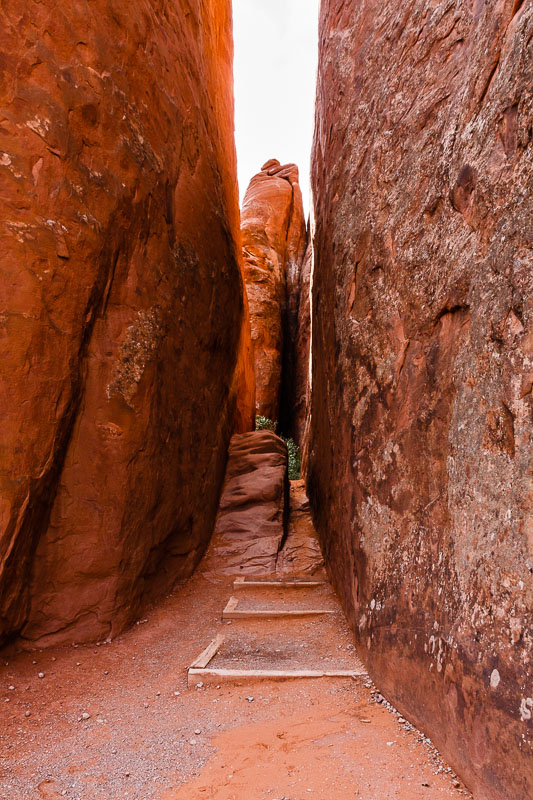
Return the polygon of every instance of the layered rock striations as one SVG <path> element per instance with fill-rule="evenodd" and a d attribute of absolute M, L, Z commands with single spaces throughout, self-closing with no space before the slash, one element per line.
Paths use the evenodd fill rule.
<path fill-rule="evenodd" d="M 385 3 L 324 0 L 321 13 L 319 81 L 313 176 L 316 205 L 315 269 L 313 280 L 313 383 L 309 461 L 309 490 L 330 569 L 357 634 L 371 672 L 386 695 L 432 737 L 480 799 L 525 800 L 533 795 L 533 698 L 532 645 L 533 569 L 532 416 L 533 346 L 532 169 L 533 5 L 514 1 Z"/>
<path fill-rule="evenodd" d="M 267 429 L 234 435 L 230 442 L 224 485 L 212 543 L 207 556 L 202 563 L 202 571 L 214 574 L 224 572 L 228 574 L 266 576 L 275 573 L 279 554 L 288 532 L 289 498 L 288 462 L 287 447 L 283 439 Z"/>
<path fill-rule="evenodd" d="M 75 3 L 58 9 L 46 3 L 9 0 L 2 5 L 0 172 L 2 178 L 1 399 L 3 439 L 0 472 L 0 643 L 18 634 L 38 643 L 111 637 L 138 614 L 141 602 L 193 570 L 206 545 L 215 520 L 227 446 L 235 421 L 241 430 L 252 423 L 253 382 L 246 361 L 246 333 L 240 333 L 244 307 L 237 241 L 238 228 L 233 131 L 231 6 L 229 0 L 209 0 L 192 4 L 183 0 Z"/>
<path fill-rule="evenodd" d="M 292 340 L 288 330 L 288 286 L 290 297 L 298 290 L 300 269 L 306 248 L 306 228 L 300 187 L 298 181 L 298 168 L 293 164 L 283 165 L 271 158 L 251 181 L 244 198 L 241 217 L 241 224 L 245 282 L 249 305 L 252 340 L 255 364 L 257 413 L 275 421 L 279 419 L 282 390 L 282 376 L 284 356 L 284 345 Z M 295 297 L 291 301 L 292 315 L 297 314 L 297 301 Z"/>

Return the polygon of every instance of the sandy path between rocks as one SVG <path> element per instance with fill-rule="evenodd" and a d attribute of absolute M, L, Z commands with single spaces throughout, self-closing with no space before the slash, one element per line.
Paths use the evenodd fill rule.
<path fill-rule="evenodd" d="M 221 622 L 221 611 L 234 591 L 231 576 L 213 574 L 211 561 L 206 575 L 202 570 L 146 614 L 145 618 L 114 642 L 100 646 L 79 646 L 5 656 L 0 664 L 0 800 L 194 800 L 207 797 L 216 800 L 306 800 L 340 800 L 358 798 L 362 800 L 436 800 L 471 796 L 446 770 L 429 743 L 374 698 L 375 689 L 368 679 L 321 679 L 187 688 L 186 668 L 216 634 L 225 632 L 228 644 L 211 663 L 291 667 L 298 662 L 321 669 L 358 664 L 352 637 L 341 612 L 326 619 Z M 252 592 L 248 589 L 239 594 L 241 605 L 303 605 L 310 600 L 297 590 L 283 599 L 278 590 Z M 339 610 L 335 596 L 327 586 L 318 595 Z M 289 535 L 290 563 L 297 564 L 295 539 Z M 300 508 L 298 530 L 311 529 Z M 307 551 L 316 555 L 316 546 L 302 540 Z"/>

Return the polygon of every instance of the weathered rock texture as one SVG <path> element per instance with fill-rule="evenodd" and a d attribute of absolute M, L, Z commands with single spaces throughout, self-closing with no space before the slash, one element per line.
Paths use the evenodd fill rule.
<path fill-rule="evenodd" d="M 277 574 L 281 577 L 289 576 L 294 577 L 311 577 L 319 579 L 326 578 L 324 559 L 322 554 L 319 540 L 312 519 L 309 501 L 306 493 L 304 480 L 291 480 L 290 485 L 290 509 L 288 535 L 277 559 Z"/>
<path fill-rule="evenodd" d="M 311 309 L 310 296 L 313 255 L 312 241 L 310 239 L 298 276 L 298 281 L 294 291 L 289 293 L 289 301 L 293 298 L 294 311 L 291 315 L 290 322 L 291 343 L 287 349 L 288 353 L 284 398 L 286 402 L 285 410 L 285 428 L 294 438 L 300 448 L 305 448 L 307 423 L 310 399 L 309 370 L 311 330 Z M 289 304 L 290 313 L 293 310 Z"/>
<path fill-rule="evenodd" d="M 234 374 L 231 394 L 236 399 L 234 420 L 232 428 L 234 433 L 243 433 L 255 429 L 255 420 L 256 414 L 255 410 L 256 400 L 255 371 L 253 346 L 251 338 L 251 329 L 248 302 L 243 280 L 242 298 L 243 302 L 240 336 L 238 347 L 237 363 Z"/>
<path fill-rule="evenodd" d="M 201 567 L 206 572 L 249 575 L 269 575 L 275 573 L 278 557 L 288 530 L 289 496 L 289 485 L 287 467 L 287 446 L 283 440 L 267 429 L 233 436 L 231 441 L 223 491 L 212 544 L 208 555 Z"/>
<path fill-rule="evenodd" d="M 386 694 L 428 733 L 466 779 L 478 799 L 525 800 L 533 796 L 533 675 L 531 662 L 533 590 L 533 502 L 532 419 L 533 342 L 532 169 L 533 5 L 519 0 L 383 2 L 323 0 L 321 16 L 319 84 L 314 163 L 316 209 L 315 268 L 313 288 L 313 390 L 308 485 L 330 568 L 358 635 L 370 669 Z"/>
<path fill-rule="evenodd" d="M 287 324 L 287 284 L 297 288 L 299 272 L 306 246 L 306 229 L 301 192 L 298 181 L 298 168 L 293 164 L 281 166 L 278 160 L 270 159 L 262 168 L 261 172 L 252 178 L 243 202 L 241 222 L 245 282 L 249 305 L 256 380 L 256 403 L 257 413 L 275 421 L 279 419 L 281 394 L 284 340 L 292 341 L 284 333 Z"/>
<path fill-rule="evenodd" d="M 35 1 L 6 0 L 1 9 L 1 133 L 0 172 L 2 176 L 1 400 L 3 440 L 0 473 L 0 642 L 17 633 L 41 643 L 112 636 L 137 615 L 142 599 L 191 571 L 207 544 L 215 518 L 233 420 L 241 427 L 251 420 L 249 370 L 242 364 L 234 381 L 236 358 L 246 352 L 245 334 L 239 343 L 243 304 L 237 245 L 238 222 L 233 134 L 231 6 L 229 0 L 152 0 L 74 2 L 58 7 Z"/>

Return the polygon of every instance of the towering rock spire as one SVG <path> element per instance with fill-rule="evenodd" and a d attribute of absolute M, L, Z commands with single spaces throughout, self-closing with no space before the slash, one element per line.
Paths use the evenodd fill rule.
<path fill-rule="evenodd" d="M 305 252 L 307 238 L 301 191 L 298 181 L 298 168 L 295 164 L 280 165 L 279 161 L 272 159 L 264 164 L 260 172 L 252 178 L 244 199 L 241 220 L 245 280 L 249 303 L 256 376 L 256 403 L 257 413 L 277 421 L 279 417 L 282 392 L 282 373 L 285 347 L 290 343 L 287 334 L 287 312 L 290 305 L 297 306 L 292 300 L 292 293 L 297 290 L 300 270 Z"/>

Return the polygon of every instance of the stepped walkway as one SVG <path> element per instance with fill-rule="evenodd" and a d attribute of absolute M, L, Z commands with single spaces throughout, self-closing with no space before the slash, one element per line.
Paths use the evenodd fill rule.
<path fill-rule="evenodd" d="M 35 799 L 104 800 L 346 800 L 437 800 L 469 796 L 423 736 L 385 704 L 357 658 L 353 638 L 326 577 L 302 484 L 292 483 L 290 523 L 282 541 L 268 535 L 275 552 L 249 552 L 241 531 L 239 546 L 249 553 L 236 567 L 228 528 L 218 531 L 198 572 L 118 639 L 105 645 L 58 648 L 40 653 L 20 654 L 0 666 L 0 799 L 7 800 Z"/>

